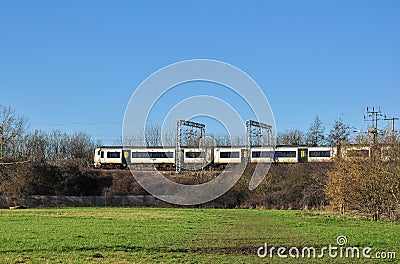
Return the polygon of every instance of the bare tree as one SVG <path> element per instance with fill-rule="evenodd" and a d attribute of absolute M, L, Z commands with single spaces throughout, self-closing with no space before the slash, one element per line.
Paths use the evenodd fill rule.
<path fill-rule="evenodd" d="M 239 135 L 232 136 L 231 139 L 231 145 L 229 146 L 245 146 L 246 144 L 246 136 L 244 133 L 243 135 L 237 134 Z"/>
<path fill-rule="evenodd" d="M 315 118 L 312 124 L 310 125 L 309 130 L 307 134 L 307 144 L 310 146 L 321 146 L 325 144 L 325 136 L 324 134 L 325 128 L 321 119 L 317 116 L 315 116 Z"/>
<path fill-rule="evenodd" d="M 71 136 L 70 141 L 70 145 L 71 157 L 75 159 L 84 159 L 88 161 L 90 161 L 92 157 L 92 151 L 94 147 L 94 143 L 93 142 L 90 135 L 84 132 L 77 132 Z"/>
<path fill-rule="evenodd" d="M 341 150 L 341 146 L 349 142 L 349 136 L 350 138 L 352 128 L 347 124 L 345 124 L 342 118 L 337 119 L 339 120 L 335 120 L 335 123 L 331 129 L 328 138 L 328 142 L 329 142 L 331 146 L 333 146 L 337 147 L 338 154 L 339 154 Z"/>
<path fill-rule="evenodd" d="M 10 106 L 5 106 L 0 104 L 0 158 L 12 156 L 15 156 L 16 150 L 15 146 L 20 146 L 20 142 L 17 140 L 21 141 L 26 130 L 28 125 L 28 121 L 25 117 L 17 115 L 14 108 Z"/>
<path fill-rule="evenodd" d="M 297 146 L 304 145 L 306 142 L 306 137 L 305 133 L 301 131 L 296 129 L 291 129 L 293 130 L 286 130 L 288 131 L 278 133 L 277 140 L 277 144 L 280 145 L 292 145 Z"/>
<path fill-rule="evenodd" d="M 62 159 L 69 158 L 71 157 L 69 149 L 70 141 L 70 137 L 64 132 L 58 130 L 54 130 L 48 137 L 49 143 L 48 155 L 51 160 L 57 160 Z"/>
<path fill-rule="evenodd" d="M 123 146 L 121 145 L 130 146 L 143 146 L 144 144 L 144 136 L 140 135 L 129 135 L 131 136 L 127 136 L 124 138 L 120 137 L 120 138 L 114 141 L 114 145 L 117 146 Z"/>
<path fill-rule="evenodd" d="M 30 160 L 37 161 L 46 164 L 57 164 L 61 161 L 73 160 L 79 166 L 83 165 L 85 166 L 91 162 L 93 154 L 92 152 L 96 145 L 88 134 L 83 132 L 77 132 L 70 136 L 66 133 L 58 130 L 53 131 L 49 133 L 42 131 L 35 130 L 25 136 L 25 151 Z"/>
<path fill-rule="evenodd" d="M 161 126 L 156 124 L 151 124 L 147 126 L 145 130 L 145 138 L 146 146 L 159 146 L 161 143 Z"/>
<path fill-rule="evenodd" d="M 358 131 L 354 138 L 353 138 L 351 143 L 357 144 L 360 145 L 369 145 L 370 143 L 370 139 L 367 134 L 362 132 L 363 131 Z"/>
<path fill-rule="evenodd" d="M 213 138 L 217 146 L 231 146 L 231 137 L 230 139 L 229 135 L 218 135 L 210 134 L 209 137 Z"/>
<path fill-rule="evenodd" d="M 162 145 L 165 146 L 175 146 L 176 144 L 176 129 L 170 128 L 172 129 L 170 129 L 166 131 L 162 134 Z"/>
<path fill-rule="evenodd" d="M 49 156 L 48 150 L 49 144 L 48 136 L 45 132 L 36 130 L 35 131 L 27 135 L 26 139 L 25 137 L 26 143 L 26 151 L 27 155 L 31 160 L 35 161 L 39 161 L 43 163 L 47 163 Z"/>

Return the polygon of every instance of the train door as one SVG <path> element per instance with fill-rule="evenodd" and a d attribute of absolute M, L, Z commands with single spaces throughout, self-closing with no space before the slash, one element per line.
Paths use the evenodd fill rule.
<path fill-rule="evenodd" d="M 298 162 L 303 163 L 303 162 L 307 162 L 308 160 L 308 150 L 305 148 L 299 148 L 298 151 Z"/>
<path fill-rule="evenodd" d="M 100 152 L 100 163 L 102 164 L 106 163 L 105 158 L 105 152 L 106 151 L 102 150 Z"/>
<path fill-rule="evenodd" d="M 126 165 L 131 164 L 131 150 L 122 150 L 122 163 Z"/>
<path fill-rule="evenodd" d="M 241 162 L 243 163 L 247 163 L 245 162 L 250 161 L 249 157 L 250 153 L 247 149 L 241 149 Z"/>

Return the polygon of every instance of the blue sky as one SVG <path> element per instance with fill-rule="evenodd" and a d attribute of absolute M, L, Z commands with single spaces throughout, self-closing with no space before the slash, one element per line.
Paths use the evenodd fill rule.
<path fill-rule="evenodd" d="M 30 118 L 31 129 L 53 130 L 59 129 L 69 132 L 83 130 L 107 144 L 120 137 L 124 112 L 130 97 L 137 86 L 149 75 L 161 68 L 178 61 L 201 58 L 220 60 L 236 66 L 248 73 L 262 88 L 268 99 L 274 113 L 278 132 L 292 128 L 306 130 L 316 115 L 320 116 L 328 130 L 336 119 L 343 115 L 344 120 L 358 129 L 365 129 L 363 114 L 366 106 L 380 106 L 388 116 L 400 116 L 400 1 L 38 1 L 1 1 L 0 9 L 0 103 L 14 106 L 18 112 Z M 400 122 L 396 122 L 396 128 L 400 129 Z M 381 126 L 389 124 L 381 121 Z"/>

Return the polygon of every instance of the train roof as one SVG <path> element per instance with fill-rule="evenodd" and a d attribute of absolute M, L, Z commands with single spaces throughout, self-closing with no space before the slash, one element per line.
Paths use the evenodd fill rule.
<path fill-rule="evenodd" d="M 136 149 L 151 148 L 161 149 L 166 148 L 175 148 L 175 146 L 101 146 L 96 148 L 100 148 L 115 149 L 123 149 L 121 148 L 127 149 L 132 148 Z"/>
<path fill-rule="evenodd" d="M 119 149 L 125 148 L 126 149 L 141 149 L 145 148 L 152 149 L 176 148 L 176 146 L 102 146 L 97 148 Z M 281 148 L 285 147 L 290 148 L 288 147 L 295 148 L 330 148 L 333 146 L 319 146 L 313 147 L 315 146 L 297 145 L 276 145 L 276 148 Z M 242 145 L 226 146 L 218 146 L 217 144 L 216 148 L 245 148 L 247 147 Z M 191 146 L 180 146 L 183 148 L 195 148 L 197 147 Z M 267 147 L 269 146 L 252 146 L 254 148 Z M 349 145 L 352 146 L 361 146 L 359 145 Z"/>

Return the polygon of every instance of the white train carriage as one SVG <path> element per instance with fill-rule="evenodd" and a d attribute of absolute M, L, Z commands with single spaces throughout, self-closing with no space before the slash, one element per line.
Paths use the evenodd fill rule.
<path fill-rule="evenodd" d="M 123 167 L 122 158 L 122 147 L 99 147 L 101 148 L 96 148 L 94 152 L 94 167 L 96 168 L 100 168 L 106 166 L 111 166 L 115 167 L 120 166 L 118 167 Z"/>
<path fill-rule="evenodd" d="M 253 147 L 251 150 L 250 162 L 253 163 L 270 163 L 274 162 L 274 148 L 272 147 Z"/>
<path fill-rule="evenodd" d="M 214 164 L 235 164 L 243 162 L 246 155 L 245 149 L 241 147 L 215 147 L 213 151 L 214 151 Z"/>
<path fill-rule="evenodd" d="M 336 154 L 336 148 L 328 147 L 309 147 L 308 150 L 308 162 L 328 162 L 332 161 L 332 159 Z"/>

